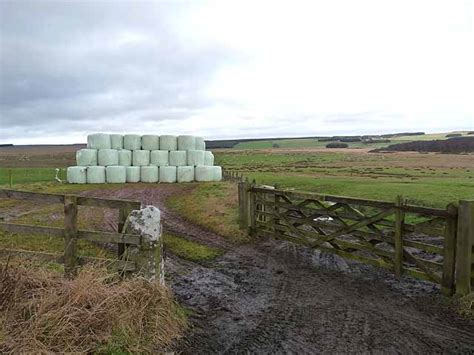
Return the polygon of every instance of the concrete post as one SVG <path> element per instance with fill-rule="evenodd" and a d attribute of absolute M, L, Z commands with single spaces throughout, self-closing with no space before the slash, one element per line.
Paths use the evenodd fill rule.
<path fill-rule="evenodd" d="M 150 281 L 158 280 L 162 284 L 164 284 L 164 271 L 163 248 L 161 218 L 159 209 L 153 206 L 147 206 L 139 210 L 135 210 L 131 212 L 128 218 L 128 225 L 126 229 L 128 234 L 139 234 L 141 237 L 141 246 L 128 245 L 123 259 L 135 262 L 136 266 L 136 272 L 141 276 Z"/>

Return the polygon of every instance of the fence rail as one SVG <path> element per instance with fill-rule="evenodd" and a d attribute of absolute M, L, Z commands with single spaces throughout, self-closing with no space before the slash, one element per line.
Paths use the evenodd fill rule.
<path fill-rule="evenodd" d="M 56 203 L 64 205 L 64 228 L 19 224 L 14 223 L 0 222 L 0 230 L 18 234 L 39 235 L 45 235 L 62 238 L 65 240 L 64 253 L 61 259 L 65 266 L 65 271 L 67 275 L 72 276 L 75 274 L 79 259 L 76 246 L 77 240 L 82 239 L 95 242 L 118 244 L 118 255 L 119 259 L 123 255 L 126 245 L 134 245 L 139 246 L 143 243 L 140 235 L 130 234 L 126 234 L 124 229 L 125 221 L 132 210 L 136 210 L 141 208 L 141 203 L 137 201 L 108 199 L 70 195 L 51 194 L 0 189 L 0 198 L 35 201 L 41 203 Z M 118 232 L 91 231 L 87 230 L 78 230 L 77 225 L 78 205 L 112 208 L 119 210 Z M 134 261 L 124 262 L 123 260 L 115 263 L 124 271 L 130 271 L 134 270 Z M 29 251 L 18 251 L 23 253 Z"/>
<path fill-rule="evenodd" d="M 441 284 L 443 294 L 457 293 L 463 295 L 470 293 L 474 282 L 474 201 L 459 201 L 458 205 L 450 204 L 444 209 L 439 209 L 410 205 L 400 196 L 393 202 L 354 198 L 280 189 L 270 186 L 261 186 L 239 179 L 239 215 L 241 228 L 247 228 L 250 235 L 261 235 L 273 237 L 336 254 L 342 257 L 385 268 L 394 272 L 396 276 L 407 275 Z"/>

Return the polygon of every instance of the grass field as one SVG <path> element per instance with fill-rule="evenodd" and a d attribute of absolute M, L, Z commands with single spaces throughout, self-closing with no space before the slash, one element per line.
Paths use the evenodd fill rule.
<path fill-rule="evenodd" d="M 227 169 L 241 171 L 250 179 L 256 179 L 258 183 L 277 184 L 282 187 L 329 194 L 386 200 L 394 200 L 397 195 L 401 194 L 408 199 L 410 203 L 436 207 L 445 207 L 448 203 L 463 199 L 474 199 L 474 160 L 472 155 L 455 155 L 408 153 L 376 154 L 355 151 L 333 152 L 318 150 L 310 150 L 272 149 L 274 150 L 216 151 L 216 162 Z"/>
<path fill-rule="evenodd" d="M 285 139 L 281 140 L 268 140 L 244 142 L 236 144 L 233 149 L 268 149 L 273 147 L 277 144 L 279 148 L 324 148 L 330 142 L 319 142 L 318 139 Z M 389 138 L 390 143 L 379 143 L 367 144 L 360 142 L 354 142 L 348 143 L 349 148 L 366 148 L 373 149 L 385 147 L 392 144 L 402 143 L 420 140 L 427 140 L 446 139 L 446 133 L 437 133 L 435 134 L 430 134 L 414 136 L 404 136 Z M 454 132 L 448 132 L 451 133 L 457 133 L 466 134 L 466 131 L 458 131 Z"/>

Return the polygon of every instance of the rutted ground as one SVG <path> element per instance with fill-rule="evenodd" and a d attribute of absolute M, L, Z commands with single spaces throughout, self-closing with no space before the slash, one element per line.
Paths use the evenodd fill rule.
<path fill-rule="evenodd" d="M 220 236 L 191 223 L 166 208 L 165 200 L 174 194 L 188 193 L 193 186 L 160 185 L 159 187 L 134 187 L 117 190 L 91 191 L 87 195 L 137 199 L 146 204 L 154 204 L 162 210 L 165 229 L 191 240 L 224 249 L 226 253 L 212 262 L 200 265 L 169 255 L 166 261 L 168 281 L 180 302 L 192 310 L 191 320 L 192 326 L 186 337 L 177 347 L 178 351 L 192 354 L 257 352 L 261 353 L 282 352 L 308 353 L 319 352 L 364 352 L 467 353 L 474 352 L 474 322 L 461 319 L 441 305 L 436 287 L 431 284 L 408 279 L 399 282 L 382 270 L 346 261 L 335 256 L 314 252 L 279 241 L 261 240 L 254 244 L 237 246 Z M 115 215 L 111 214 L 107 217 L 113 219 Z"/>

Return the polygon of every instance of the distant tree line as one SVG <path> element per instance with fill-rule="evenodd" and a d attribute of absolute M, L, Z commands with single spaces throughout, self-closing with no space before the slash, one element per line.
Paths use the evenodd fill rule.
<path fill-rule="evenodd" d="M 474 137 L 468 137 L 456 137 L 444 140 L 417 141 L 395 144 L 382 148 L 373 150 L 370 152 L 395 151 L 407 151 L 430 152 L 437 152 L 454 154 L 474 152 Z"/>

